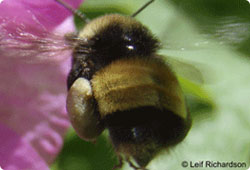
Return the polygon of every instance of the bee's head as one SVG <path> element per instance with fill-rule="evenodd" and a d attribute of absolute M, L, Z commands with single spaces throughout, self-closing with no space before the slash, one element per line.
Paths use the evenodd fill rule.
<path fill-rule="evenodd" d="M 79 37 L 85 39 L 90 42 L 91 53 L 92 52 L 94 56 L 98 56 L 98 58 L 107 61 L 111 61 L 115 60 L 119 58 L 138 56 L 146 57 L 147 56 L 151 56 L 157 49 L 159 45 L 157 40 L 151 33 L 147 28 L 133 18 L 128 16 L 124 16 L 116 14 L 112 14 L 110 15 L 106 15 L 98 18 L 92 21 L 85 26 L 83 30 L 79 33 Z"/>

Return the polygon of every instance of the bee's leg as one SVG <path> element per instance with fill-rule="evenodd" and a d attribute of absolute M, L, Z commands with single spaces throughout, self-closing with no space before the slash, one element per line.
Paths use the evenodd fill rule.
<path fill-rule="evenodd" d="M 127 163 L 128 161 L 129 166 L 133 168 L 135 170 L 148 170 L 144 167 L 138 167 L 133 164 L 127 156 L 126 159 Z"/>
<path fill-rule="evenodd" d="M 123 163 L 123 159 L 121 155 L 118 155 L 119 163 L 112 168 L 112 170 L 115 170 L 122 167 Z"/>

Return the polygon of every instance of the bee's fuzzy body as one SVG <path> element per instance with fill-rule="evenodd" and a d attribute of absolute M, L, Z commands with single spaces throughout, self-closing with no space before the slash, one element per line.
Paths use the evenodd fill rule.
<path fill-rule="evenodd" d="M 68 78 L 69 95 L 67 101 L 67 107 L 73 126 L 81 137 L 86 140 L 94 140 L 105 128 L 109 130 L 110 138 L 118 155 L 125 155 L 127 162 L 132 157 L 137 163 L 142 168 L 146 167 L 156 154 L 163 149 L 176 144 L 183 140 L 190 128 L 191 124 L 190 116 L 187 110 L 184 97 L 176 76 L 164 61 L 162 56 L 156 54 L 159 45 L 158 41 L 147 28 L 133 18 L 115 14 L 100 17 L 92 21 L 79 33 L 80 43 L 77 44 L 74 50 L 72 68 Z M 88 90 L 79 96 L 74 95 L 78 86 L 81 87 L 87 87 Z M 82 108 L 79 109 L 79 105 L 82 101 Z M 85 125 L 81 124 L 82 121 Z"/>

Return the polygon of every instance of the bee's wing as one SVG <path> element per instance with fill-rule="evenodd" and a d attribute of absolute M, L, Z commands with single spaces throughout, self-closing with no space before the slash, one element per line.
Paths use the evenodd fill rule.
<path fill-rule="evenodd" d="M 182 36 L 185 38 L 179 37 L 181 39 L 176 39 L 176 34 L 178 37 L 178 31 L 175 26 L 177 24 L 170 23 L 160 37 L 161 37 L 163 44 L 163 48 L 169 50 L 199 50 L 212 48 L 213 50 L 222 46 L 228 46 L 233 49 L 242 52 L 249 52 L 249 48 L 250 32 L 249 33 L 250 25 L 250 21 L 244 17 L 236 15 L 224 16 L 220 16 L 213 18 L 206 16 L 195 16 L 192 16 L 194 20 L 195 25 L 199 31 L 199 36 L 196 37 L 192 34 L 189 38 L 189 35 Z M 206 19 L 200 19 L 203 17 Z M 176 20 L 172 21 L 176 23 Z"/>
<path fill-rule="evenodd" d="M 1 22 L 0 23 L 0 56 L 8 59 L 12 59 L 12 58 L 24 60 L 26 62 L 36 63 L 37 62 L 48 62 L 60 60 L 63 60 L 71 55 L 71 51 L 73 44 L 67 42 L 63 34 L 56 34 L 48 31 L 42 26 L 32 27 L 29 25 L 25 25 L 21 23 L 17 23 L 13 20 L 8 20 L 0 18 Z"/>
<path fill-rule="evenodd" d="M 169 57 L 163 56 L 165 57 L 163 57 L 167 64 L 169 64 L 176 74 L 183 77 L 188 79 L 197 83 L 199 83 L 203 84 L 204 82 L 203 76 L 201 72 L 198 68 L 195 67 L 195 65 L 190 64 L 186 61 L 181 61 L 172 57 L 167 56 Z"/>

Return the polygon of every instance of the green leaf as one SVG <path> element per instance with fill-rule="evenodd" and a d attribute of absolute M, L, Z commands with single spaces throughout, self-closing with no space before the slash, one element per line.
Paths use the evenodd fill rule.
<path fill-rule="evenodd" d="M 97 141 L 96 143 L 85 142 L 77 136 L 73 129 L 70 129 L 64 141 L 64 145 L 62 150 L 60 154 L 55 162 L 51 168 L 51 170 L 83 170 L 112 169 L 112 168 L 117 162 L 116 158 L 114 154 L 111 146 L 104 135 L 100 136 Z"/>

